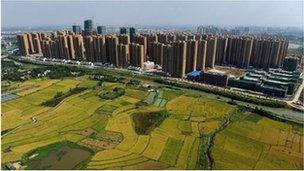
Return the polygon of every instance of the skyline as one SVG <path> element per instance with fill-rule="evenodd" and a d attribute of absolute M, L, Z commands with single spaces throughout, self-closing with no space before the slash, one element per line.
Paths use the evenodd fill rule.
<path fill-rule="evenodd" d="M 94 25 L 165 25 L 170 26 L 193 25 L 191 26 L 204 25 L 239 26 L 243 25 L 250 26 L 267 26 L 290 27 L 303 27 L 303 1 L 256 1 L 258 2 L 248 1 L 243 2 L 237 1 L 218 1 L 214 2 L 208 1 L 155 1 L 151 2 L 143 1 L 126 1 L 122 2 L 118 1 L 111 2 L 107 1 L 91 1 L 87 2 L 73 1 L 49 1 L 45 2 L 35 1 L 31 1 L 27 2 L 23 1 L 1 1 L 1 20 L 2 27 L 34 26 L 66 26 L 76 24 L 83 25 L 84 20 L 90 18 L 95 21 Z"/>

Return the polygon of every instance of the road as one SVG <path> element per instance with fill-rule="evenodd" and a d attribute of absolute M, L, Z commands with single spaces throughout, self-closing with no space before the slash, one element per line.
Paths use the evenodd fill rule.
<path fill-rule="evenodd" d="M 161 78 L 173 81 L 182 82 L 194 85 L 200 85 L 200 86 L 209 88 L 221 90 L 230 92 L 235 93 L 242 94 L 240 95 L 245 95 L 257 98 L 262 99 L 274 100 L 284 102 L 288 102 L 288 100 L 284 98 L 283 100 L 282 98 L 270 97 L 266 96 L 252 93 L 248 92 L 245 92 L 241 90 L 235 89 L 230 89 L 202 83 L 200 82 L 194 82 L 189 80 L 178 78 L 169 77 L 159 76 L 159 78 Z M 25 57 L 22 56 L 21 58 L 27 60 L 35 61 L 35 62 L 55 64 L 63 65 L 78 66 L 90 68 L 96 68 L 103 67 L 103 68 L 115 70 L 129 72 L 137 74 L 141 72 L 138 71 L 135 71 L 127 69 L 111 67 L 107 66 L 85 65 L 87 64 L 64 63 L 63 61 L 42 61 L 40 57 L 40 61 L 39 58 Z M 156 76 L 158 75 L 154 75 L 152 76 Z"/>
<path fill-rule="evenodd" d="M 296 91 L 294 96 L 293 99 L 292 99 L 288 101 L 286 101 L 289 105 L 293 107 L 301 110 L 304 111 L 304 106 L 302 105 L 300 105 L 294 104 L 298 102 L 299 98 L 302 94 L 303 97 L 302 91 L 304 87 L 304 78 L 300 86 L 298 87 L 297 91 Z"/>
<path fill-rule="evenodd" d="M 304 82 L 300 85 L 293 98 L 294 99 L 285 99 L 272 97 L 262 96 L 264 95 L 253 94 L 249 92 L 246 92 L 238 90 L 221 87 L 205 84 L 198 82 L 194 82 L 192 81 L 179 78 L 167 77 L 159 76 L 157 77 L 169 80 L 178 82 L 182 82 L 194 85 L 198 85 L 204 87 L 212 89 L 216 89 L 220 90 L 239 94 L 253 97 L 261 99 L 275 100 L 285 102 L 290 105 L 290 106 L 304 111 L 304 107 L 294 103 L 292 103 L 297 101 L 301 94 L 301 92 L 304 86 Z M 138 71 L 134 71 L 127 69 L 118 68 L 105 66 L 99 66 L 84 64 L 67 63 L 60 61 L 43 61 L 36 58 L 24 57 L 21 58 L 23 59 L 30 60 L 34 62 L 37 62 L 43 64 L 48 63 L 58 65 L 63 65 L 78 66 L 90 68 L 97 68 L 101 67 L 114 70 L 127 72 L 137 74 L 145 74 Z M 296 114 L 289 114 L 289 111 L 284 114 L 284 118 L 288 120 L 295 120 L 303 123 L 303 118 L 304 114 L 303 114 L 299 112 Z M 280 116 L 280 113 L 276 115 Z M 156 76 L 158 75 L 152 75 L 152 76 Z"/>

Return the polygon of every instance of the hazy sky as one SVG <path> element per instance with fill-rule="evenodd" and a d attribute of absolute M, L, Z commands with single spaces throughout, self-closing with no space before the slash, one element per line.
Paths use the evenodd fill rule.
<path fill-rule="evenodd" d="M 247 25 L 270 26 L 303 26 L 303 0 L 294 0 L 276 1 L 272 0 L 262 1 L 199 1 L 155 1 L 151 2 L 145 1 L 92 1 L 88 2 L 80 1 L 14 1 L 2 0 L 1 5 L 1 19 L 2 27 L 11 26 L 25 26 L 62 25 L 83 24 L 83 20 L 89 18 L 94 17 L 94 23 L 108 25 L 132 25 L 136 24 L 141 25 L 199 25 L 203 24 L 226 25 Z"/>

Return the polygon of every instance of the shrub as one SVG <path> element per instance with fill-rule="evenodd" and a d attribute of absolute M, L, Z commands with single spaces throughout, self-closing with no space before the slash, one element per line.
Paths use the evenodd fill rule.
<path fill-rule="evenodd" d="M 252 103 L 266 106 L 273 107 L 278 107 L 276 108 L 283 107 L 287 107 L 287 104 L 284 102 L 279 101 L 275 100 L 267 99 L 262 99 L 234 92 L 222 90 L 218 88 L 214 87 L 207 87 L 199 85 L 194 85 L 186 83 L 181 83 L 173 81 L 166 80 L 158 78 L 155 78 L 154 81 L 158 83 L 165 84 L 172 86 L 197 90 L 215 94 L 230 98 L 236 100 Z"/>
<path fill-rule="evenodd" d="M 162 111 L 153 112 L 143 113 L 134 113 L 132 116 L 134 123 L 135 131 L 140 135 L 145 135 L 149 134 L 152 130 L 158 126 L 169 116 L 166 110 L 162 110 Z"/>
<path fill-rule="evenodd" d="M 101 92 L 103 93 L 99 94 L 99 96 L 100 98 L 108 100 L 112 100 L 121 96 L 125 94 L 125 89 L 120 87 L 116 87 L 111 91 Z"/>
<path fill-rule="evenodd" d="M 53 98 L 42 103 L 41 105 L 50 107 L 54 107 L 59 104 L 62 100 L 70 96 L 81 92 L 87 89 L 88 88 L 82 87 L 76 87 L 72 89 L 71 89 L 66 93 L 61 92 L 57 92 Z"/>

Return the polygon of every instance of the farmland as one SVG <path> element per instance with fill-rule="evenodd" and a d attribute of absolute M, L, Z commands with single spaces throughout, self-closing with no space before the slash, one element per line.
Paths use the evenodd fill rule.
<path fill-rule="evenodd" d="M 68 142 L 84 149 L 90 149 L 90 153 L 87 152 L 83 163 L 64 167 L 68 169 L 78 168 L 87 169 L 199 169 L 202 162 L 201 150 L 204 146 L 210 149 L 211 164 L 213 169 L 299 169 L 303 168 L 303 146 L 303 136 L 299 131 L 299 125 L 294 125 L 273 120 L 250 112 L 236 113 L 238 107 L 230 104 L 226 100 L 213 96 L 207 96 L 195 90 L 181 89 L 180 90 L 145 80 L 142 80 L 139 86 L 127 84 L 132 78 L 126 77 L 124 81 L 111 82 L 105 81 L 99 86 L 98 81 L 85 76 L 56 79 L 41 78 L 12 83 L 8 89 L 13 90 L 19 87 L 29 87 L 17 92 L 17 98 L 2 103 L 2 132 L 6 133 L 2 137 L 2 165 L 10 162 L 21 161 L 25 165 L 29 165 L 34 169 L 39 169 L 38 165 L 43 166 L 43 161 L 36 161 L 33 165 L 25 159 L 34 154 L 40 155 L 41 150 L 53 144 L 64 143 Z M 65 96 L 53 106 L 46 106 L 41 104 L 55 97 L 58 92 L 65 94 L 76 87 L 82 87 L 84 91 Z M 204 144 L 203 137 L 212 137 L 210 144 Z M 243 116 L 236 120 L 230 119 L 232 114 Z M 221 129 L 226 120 L 232 120 Z M 150 84 L 149 88 L 141 85 Z M 62 163 L 56 163 L 57 167 Z"/>
<path fill-rule="evenodd" d="M 214 169 L 230 169 L 228 168 L 242 169 L 303 169 L 303 132 L 288 124 L 266 118 L 250 112 L 249 114 L 237 122 L 231 124 L 221 132 L 216 135 L 212 153 L 214 160 Z"/>

